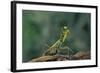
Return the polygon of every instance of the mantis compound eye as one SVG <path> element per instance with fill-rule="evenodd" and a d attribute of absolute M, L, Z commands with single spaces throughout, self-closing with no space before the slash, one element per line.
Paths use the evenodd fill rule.
<path fill-rule="evenodd" d="M 64 26 L 63 29 L 67 29 L 67 26 Z"/>

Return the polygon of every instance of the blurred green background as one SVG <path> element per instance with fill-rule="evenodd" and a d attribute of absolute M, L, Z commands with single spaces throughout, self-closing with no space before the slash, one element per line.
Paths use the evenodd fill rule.
<path fill-rule="evenodd" d="M 43 11 L 27 10 L 23 10 L 22 15 L 22 42 L 23 46 L 22 53 L 22 58 L 23 62 L 26 62 L 32 59 L 33 58 L 35 58 L 41 56 L 46 49 L 48 49 L 49 48 L 45 45 L 47 45 L 51 46 L 53 44 L 57 41 L 60 35 L 61 29 L 61 27 L 66 26 L 64 25 L 68 26 L 69 30 L 70 30 L 70 34 L 66 41 L 64 42 L 63 46 L 67 46 L 66 45 L 70 47 L 74 52 L 71 54 L 73 54 L 81 50 L 89 50 L 90 52 L 90 44 L 91 46 L 90 42 L 91 40 L 90 38 L 91 34 L 90 30 L 90 26 L 91 22 L 90 24 L 91 14 L 89 13 L 82 13 L 66 12 L 61 12 L 47 11 Z M 64 50 L 64 54 L 67 54 L 66 50 L 65 52 Z"/>

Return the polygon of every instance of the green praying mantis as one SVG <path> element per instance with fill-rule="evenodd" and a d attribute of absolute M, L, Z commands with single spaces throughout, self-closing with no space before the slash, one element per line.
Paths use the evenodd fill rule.
<path fill-rule="evenodd" d="M 64 26 L 62 29 L 62 31 L 58 40 L 50 47 L 43 53 L 43 56 L 48 55 L 55 55 L 60 51 L 58 50 L 62 49 L 62 45 L 68 37 L 68 36 L 70 32 L 67 26 Z"/>

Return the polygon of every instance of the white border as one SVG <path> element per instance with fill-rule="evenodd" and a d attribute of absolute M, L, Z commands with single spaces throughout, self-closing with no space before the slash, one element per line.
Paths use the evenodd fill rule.
<path fill-rule="evenodd" d="M 49 6 L 45 5 L 47 6 L 43 5 L 35 5 L 21 4 L 17 4 L 17 17 L 16 15 L 17 19 L 17 25 L 16 23 L 17 27 L 17 46 L 16 44 L 17 48 L 16 46 L 17 51 L 16 49 L 17 54 L 16 61 L 17 59 L 16 65 L 17 63 L 17 70 L 26 69 L 32 69 L 45 68 L 60 67 L 65 67 L 80 66 L 90 65 L 94 65 L 96 64 L 95 60 L 96 62 L 95 58 L 96 54 L 96 50 L 95 46 L 96 48 L 95 42 L 96 44 L 95 40 L 96 36 L 95 38 L 95 31 L 96 33 L 95 29 L 96 25 L 95 22 L 96 24 L 95 18 L 96 20 L 95 16 L 96 10 L 94 9 L 89 8 L 73 7 L 65 7 L 61 6 L 63 7 L 57 6 Z M 69 12 L 79 12 L 84 13 L 82 12 L 87 13 L 91 13 L 91 30 L 92 28 L 91 33 L 91 60 L 85 60 L 71 61 L 67 61 L 53 62 L 49 62 L 33 63 L 22 63 L 22 12 L 23 8 L 25 10 L 37 10 L 50 11 L 54 11 Z"/>

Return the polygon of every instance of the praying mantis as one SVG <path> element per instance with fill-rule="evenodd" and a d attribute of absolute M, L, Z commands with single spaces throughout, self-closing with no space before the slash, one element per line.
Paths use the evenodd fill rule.
<path fill-rule="evenodd" d="M 50 47 L 43 53 L 43 56 L 48 55 L 55 55 L 60 51 L 58 50 L 62 49 L 62 45 L 68 37 L 68 36 L 70 32 L 67 26 L 63 26 L 62 31 L 58 40 Z"/>

